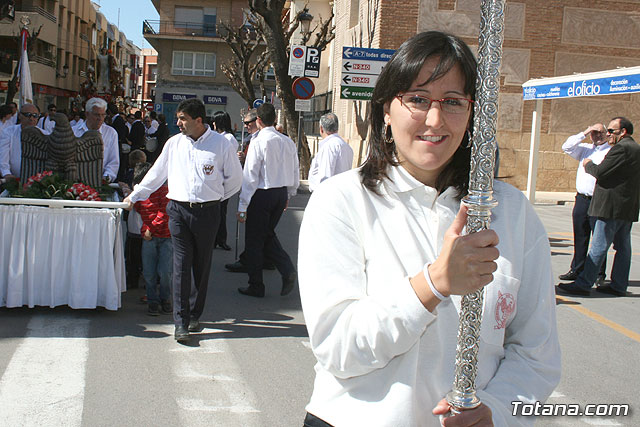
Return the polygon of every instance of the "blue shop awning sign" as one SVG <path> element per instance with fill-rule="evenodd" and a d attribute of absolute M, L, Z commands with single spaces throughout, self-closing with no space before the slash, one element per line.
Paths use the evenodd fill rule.
<path fill-rule="evenodd" d="M 623 94 L 640 92 L 640 67 L 630 67 L 598 72 L 577 74 L 565 76 L 528 80 L 523 85 L 523 100 L 546 99 L 573 98 L 578 97 Z"/>
<path fill-rule="evenodd" d="M 186 94 L 168 93 L 164 93 L 162 98 L 163 102 L 178 102 L 178 103 L 184 100 L 192 98 L 196 98 L 196 94 Z"/>
<path fill-rule="evenodd" d="M 206 95 L 203 98 L 204 105 L 205 104 L 222 105 L 226 105 L 227 103 L 227 98 L 226 96 Z"/>

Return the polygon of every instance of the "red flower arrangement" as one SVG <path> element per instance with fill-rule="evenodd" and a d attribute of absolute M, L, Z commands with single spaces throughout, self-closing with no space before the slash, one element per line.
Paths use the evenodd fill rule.
<path fill-rule="evenodd" d="M 96 190 L 89 186 L 81 183 L 75 183 L 67 191 L 67 195 L 69 195 L 73 198 L 77 200 L 101 201 L 99 194 Z"/>
<path fill-rule="evenodd" d="M 31 187 L 34 183 L 38 182 L 38 183 L 42 181 L 45 177 L 54 175 L 52 171 L 44 171 L 28 178 L 27 182 L 24 185 L 23 189 L 26 190 Z"/>
<path fill-rule="evenodd" d="M 98 191 L 91 187 L 82 183 L 73 183 L 62 179 L 59 175 L 55 174 L 51 171 L 44 171 L 28 178 L 21 191 L 10 191 L 13 197 L 42 198 L 46 199 L 57 198 L 69 200 L 98 201 L 102 200 Z"/>

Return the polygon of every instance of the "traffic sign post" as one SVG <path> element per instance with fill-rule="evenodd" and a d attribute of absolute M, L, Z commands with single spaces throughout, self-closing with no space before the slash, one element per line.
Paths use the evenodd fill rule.
<path fill-rule="evenodd" d="M 320 63 L 320 50 L 312 47 L 308 47 L 306 53 L 305 59 L 304 74 L 305 77 L 319 77 Z"/>
<path fill-rule="evenodd" d="M 300 77 L 295 79 L 292 85 L 292 89 L 294 96 L 298 99 L 310 99 L 313 95 L 315 90 L 315 86 L 313 82 L 309 78 L 305 77 Z"/>
<path fill-rule="evenodd" d="M 290 52 L 289 67 L 288 74 L 293 77 L 304 76 L 304 72 L 306 59 L 306 46 L 302 46 L 292 45 Z"/>
<path fill-rule="evenodd" d="M 305 46 L 293 45 L 290 50 L 289 65 L 288 74 L 293 77 L 312 77 L 316 78 L 319 76 L 321 52 L 318 48 Z"/>
<path fill-rule="evenodd" d="M 387 49 L 374 49 L 351 47 L 343 47 L 343 55 L 340 97 L 341 99 L 364 100 L 370 100 L 377 80 L 380 73 L 395 51 Z"/>
<path fill-rule="evenodd" d="M 155 106 L 153 102 L 149 102 L 145 105 L 145 109 L 150 112 L 153 111 L 154 111 Z"/>

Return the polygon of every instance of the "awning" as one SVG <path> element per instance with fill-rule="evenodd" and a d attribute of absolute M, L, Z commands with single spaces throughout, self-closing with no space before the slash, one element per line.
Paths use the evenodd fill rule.
<path fill-rule="evenodd" d="M 563 76 L 528 80 L 523 85 L 523 100 L 536 100 L 536 106 L 533 112 L 530 153 L 526 195 L 531 202 L 535 204 L 535 192 L 538 163 L 538 153 L 540 142 L 540 135 L 542 108 L 542 101 L 548 99 L 572 98 L 635 93 L 640 92 L 640 66 L 596 72 L 576 74 Z"/>

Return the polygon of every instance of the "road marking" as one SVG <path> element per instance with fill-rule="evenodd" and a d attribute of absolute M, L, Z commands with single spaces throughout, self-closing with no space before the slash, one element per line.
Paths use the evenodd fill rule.
<path fill-rule="evenodd" d="M 50 425 L 76 427 L 81 425 L 84 399 L 85 377 L 85 368 L 88 355 L 88 337 L 89 320 L 70 317 L 39 316 L 35 315 L 27 325 L 28 332 L 16 350 L 0 380 L 0 419 L 4 425 L 10 426 L 31 425 Z"/>
<path fill-rule="evenodd" d="M 205 403 L 203 399 L 176 398 L 176 400 L 179 407 L 184 410 L 191 411 L 219 412 L 226 411 L 234 413 L 256 413 L 260 411 L 248 405 L 239 404 L 225 405 Z"/>
<path fill-rule="evenodd" d="M 609 327 L 614 330 L 640 343 L 640 334 L 636 333 L 598 314 L 579 305 L 566 304 L 566 306 L 571 308 L 604 325 Z M 574 302 L 571 299 L 556 295 L 556 299 L 566 302 Z"/>

